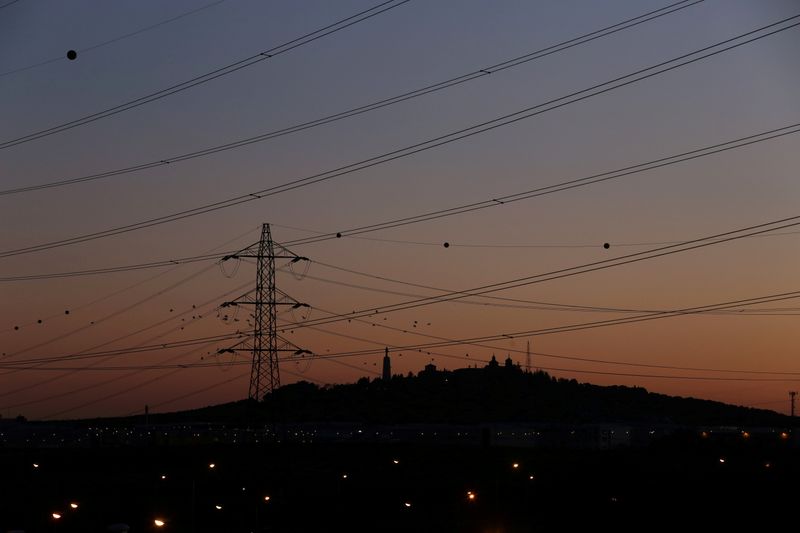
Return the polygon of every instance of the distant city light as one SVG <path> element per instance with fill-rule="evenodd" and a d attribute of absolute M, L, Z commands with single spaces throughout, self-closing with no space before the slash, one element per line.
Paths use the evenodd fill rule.
<path fill-rule="evenodd" d="M 348 475 L 347 474 L 343 474 L 342 477 L 343 479 L 347 479 Z"/>
<path fill-rule="evenodd" d="M 745 431 L 743 432 L 742 433 L 742 437 L 746 439 L 748 439 L 750 436 L 749 432 Z"/>
<path fill-rule="evenodd" d="M 784 432 L 783 431 L 780 435 L 781 438 L 785 440 L 788 439 L 789 436 L 788 433 Z"/>
<path fill-rule="evenodd" d="M 73 509 L 77 509 L 78 508 L 78 504 L 73 502 L 74 503 L 70 503 L 70 507 Z"/>
<path fill-rule="evenodd" d="M 394 460 L 393 461 L 394 464 L 399 464 L 399 460 L 396 459 Z"/>
<path fill-rule="evenodd" d="M 33 467 L 35 468 L 39 468 L 39 464 L 37 463 L 33 463 Z"/>
<path fill-rule="evenodd" d="M 218 505 L 215 505 L 215 508 L 218 510 L 222 510 L 222 506 Z"/>
<path fill-rule="evenodd" d="M 534 475 L 530 475 L 529 478 L 529 480 L 534 480 Z"/>
<path fill-rule="evenodd" d="M 519 463 L 513 463 L 512 466 L 512 468 L 516 469 L 520 467 Z"/>
<path fill-rule="evenodd" d="M 60 513 L 54 512 L 52 515 L 53 519 L 57 519 L 56 520 L 60 519 L 62 515 Z"/>
<path fill-rule="evenodd" d="M 475 493 L 471 491 L 467 491 L 467 496 L 468 500 L 473 501 L 474 501 L 476 497 Z"/>
<path fill-rule="evenodd" d="M 214 464 L 216 463 L 211 463 L 208 465 L 210 469 L 214 469 L 216 465 Z"/>
<path fill-rule="evenodd" d="M 724 464 L 726 462 L 725 458 L 720 458 L 719 461 L 720 463 Z"/>
<path fill-rule="evenodd" d="M 405 507 L 409 508 L 411 507 L 411 503 L 410 502 L 406 502 L 404 503 Z"/>
<path fill-rule="evenodd" d="M 163 480 L 165 480 L 166 479 L 166 475 L 162 475 L 159 477 Z"/>
<path fill-rule="evenodd" d="M 155 519 L 154 522 L 155 526 L 158 527 L 162 527 L 166 524 L 165 523 L 163 520 L 159 519 Z"/>
<path fill-rule="evenodd" d="M 767 462 L 764 466 L 768 469 L 772 467 L 771 463 Z"/>
<path fill-rule="evenodd" d="M 264 501 L 266 502 L 270 501 L 270 495 L 269 497 L 268 495 L 264 497 Z"/>

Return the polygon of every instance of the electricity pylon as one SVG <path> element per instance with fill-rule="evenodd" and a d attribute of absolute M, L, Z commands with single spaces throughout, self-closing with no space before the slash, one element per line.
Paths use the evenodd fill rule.
<path fill-rule="evenodd" d="M 284 293 L 276 288 L 275 275 L 275 259 L 289 259 L 293 263 L 309 260 L 291 252 L 280 245 L 281 253 L 276 254 L 269 224 L 264 223 L 260 241 L 241 251 L 224 257 L 222 261 L 241 258 L 252 258 L 257 260 L 256 285 L 255 290 L 247 293 L 236 300 L 223 303 L 221 307 L 245 305 L 253 305 L 253 336 L 230 348 L 218 351 L 219 353 L 243 351 L 252 353 L 252 362 L 248 398 L 258 400 L 280 387 L 279 352 L 292 352 L 296 355 L 313 355 L 311 351 L 300 349 L 277 334 L 276 310 L 279 305 L 288 305 L 295 309 L 309 306 L 291 299 Z"/>

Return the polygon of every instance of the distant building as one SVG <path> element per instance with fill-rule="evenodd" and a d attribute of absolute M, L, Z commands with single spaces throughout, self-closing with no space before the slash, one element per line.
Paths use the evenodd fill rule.
<path fill-rule="evenodd" d="M 391 380 L 391 364 L 389 356 L 388 346 L 385 350 L 385 355 L 383 359 L 382 379 L 385 381 Z"/>
<path fill-rule="evenodd" d="M 491 359 L 487 366 L 489 368 L 497 368 L 499 365 L 498 361 L 496 359 L 495 355 L 493 354 Z"/>

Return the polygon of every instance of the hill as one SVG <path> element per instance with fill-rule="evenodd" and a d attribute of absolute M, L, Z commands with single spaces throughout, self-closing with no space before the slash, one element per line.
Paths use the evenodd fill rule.
<path fill-rule="evenodd" d="M 737 406 L 701 399 L 676 397 L 650 392 L 641 387 L 601 386 L 578 382 L 574 379 L 557 379 L 542 371 L 527 373 L 512 365 L 499 365 L 495 362 L 483 368 L 468 368 L 441 372 L 430 365 L 417 375 L 395 376 L 388 380 L 363 378 L 354 383 L 321 387 L 305 381 L 284 386 L 270 394 L 261 402 L 237 402 L 189 411 L 159 415 L 150 418 L 161 422 L 193 420 L 215 422 L 241 420 L 246 416 L 251 420 L 294 422 L 437 423 L 467 424 L 493 422 L 665 424 L 691 426 L 789 426 L 791 418 L 773 411 Z"/>
<path fill-rule="evenodd" d="M 413 377 L 395 376 L 388 380 L 362 378 L 356 384 L 321 387 L 305 382 L 285 386 L 265 398 L 263 409 L 280 413 L 281 421 L 335 421 L 340 420 L 391 423 L 425 422 L 477 423 L 482 422 L 657 423 L 688 425 L 787 425 L 790 418 L 772 411 L 730 405 L 719 402 L 652 393 L 641 387 L 600 386 L 564 379 L 557 379 L 544 372 L 526 373 L 514 366 L 491 365 L 484 368 L 470 368 L 451 371 L 440 371 L 430 368 Z"/>

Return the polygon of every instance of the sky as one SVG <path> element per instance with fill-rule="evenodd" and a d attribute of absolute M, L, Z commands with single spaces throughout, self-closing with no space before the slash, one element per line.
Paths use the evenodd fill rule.
<path fill-rule="evenodd" d="M 644 163 L 800 123 L 799 26 L 626 85 L 483 132 L 393 160 L 234 206 L 125 233 L 42 250 L 25 249 L 116 228 L 246 195 L 380 156 L 564 97 L 798 15 L 798 4 L 787 0 L 708 0 L 697 2 L 606 0 L 389 2 L 384 12 L 270 57 L 257 55 L 379 4 L 362 0 L 109 2 L 19 0 L 0 9 L 0 415 L 52 419 L 170 411 L 241 399 L 249 393 L 249 353 L 216 355 L 237 339 L 170 347 L 172 343 L 251 331 L 246 312 L 218 306 L 255 287 L 254 263 L 207 261 L 96 275 L 18 280 L 23 276 L 108 268 L 209 254 L 216 258 L 259 241 L 262 223 L 270 223 L 273 239 L 309 260 L 290 269 L 278 259 L 277 286 L 311 311 L 279 312 L 281 336 L 315 356 L 282 354 L 281 382 L 348 383 L 380 372 L 383 347 L 390 346 L 393 373 L 417 372 L 429 362 L 446 369 L 482 364 L 494 354 L 525 366 L 529 341 L 532 367 L 578 381 L 646 387 L 650 391 L 788 411 L 788 392 L 800 386 L 795 344 L 800 302 L 793 298 L 612 326 L 543 334 L 544 329 L 770 296 L 800 290 L 796 275 L 800 227 L 788 225 L 762 234 L 562 278 L 392 312 L 382 309 L 392 304 L 554 272 L 800 215 L 797 136 L 791 134 L 663 167 L 509 203 L 492 199 Z M 341 120 L 206 156 L 56 187 L 17 190 L 160 161 L 319 119 L 482 70 L 487 72 L 463 83 Z M 41 138 L 25 136 L 96 114 L 254 56 L 263 60 L 163 98 Z M 674 4 L 675 12 L 495 73 L 490 67 Z M 487 200 L 489 208 L 351 236 L 357 228 Z M 506 338 L 431 348 L 410 348 L 442 339 L 459 341 L 505 334 Z M 369 317 L 318 324 L 319 319 L 374 308 Z M 344 236 L 313 243 L 292 242 L 338 232 Z M 165 344 L 166 348 L 131 353 L 131 349 Z M 798 22 L 796 18 L 751 37 Z"/>

